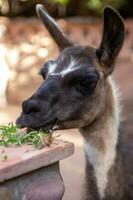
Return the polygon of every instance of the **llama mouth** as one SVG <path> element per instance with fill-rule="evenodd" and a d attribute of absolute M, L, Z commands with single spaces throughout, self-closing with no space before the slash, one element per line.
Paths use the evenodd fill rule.
<path fill-rule="evenodd" d="M 40 131 L 38 130 L 43 130 L 45 132 L 50 133 L 54 131 L 59 130 L 58 122 L 57 119 L 51 120 L 51 121 L 46 123 L 42 125 L 36 126 L 32 125 L 29 123 L 27 123 L 22 120 L 19 120 L 22 118 L 18 118 L 16 122 L 17 127 L 20 129 L 26 128 L 30 131 L 31 130 Z"/>
<path fill-rule="evenodd" d="M 43 130 L 44 132 L 51 133 L 57 130 L 59 130 L 59 126 L 55 124 L 51 125 L 53 124 L 48 124 L 50 125 L 46 125 L 41 127 L 32 128 L 32 130 L 37 130 L 35 131 Z M 29 128 L 30 128 L 30 127 L 29 126 Z"/>

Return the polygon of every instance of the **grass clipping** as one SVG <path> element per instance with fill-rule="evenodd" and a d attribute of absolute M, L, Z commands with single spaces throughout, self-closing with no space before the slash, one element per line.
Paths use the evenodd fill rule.
<path fill-rule="evenodd" d="M 28 132 L 26 128 L 24 129 L 19 129 L 12 123 L 11 123 L 7 126 L 0 126 L 0 146 L 9 147 L 18 147 L 24 145 L 24 144 L 31 145 L 36 149 L 39 149 L 44 147 L 45 146 L 50 146 L 50 143 L 51 145 L 53 139 L 52 138 L 52 134 L 49 134 L 41 130 L 37 131 L 32 131 Z"/>

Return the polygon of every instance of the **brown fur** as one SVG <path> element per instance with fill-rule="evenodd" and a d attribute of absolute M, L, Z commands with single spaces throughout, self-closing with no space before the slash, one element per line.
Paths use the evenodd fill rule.
<path fill-rule="evenodd" d="M 98 118 L 94 121 L 87 127 L 81 129 L 81 132 L 86 141 L 87 141 L 99 151 L 103 154 L 107 151 L 106 147 L 106 143 L 108 135 L 108 128 L 107 124 L 108 118 L 113 117 L 114 107 L 114 100 L 112 90 L 110 84 L 106 82 L 106 88 L 107 86 L 106 92 L 107 96 L 106 97 L 106 102 L 107 103 L 103 102 L 104 106 L 104 110 Z M 126 172 L 123 167 L 123 161 L 121 155 L 121 149 L 118 141 L 118 143 L 116 147 L 116 158 L 115 158 L 113 166 L 109 169 L 108 174 L 108 182 L 105 191 L 105 195 L 104 200 L 115 200 L 117 196 L 117 200 L 131 200 L 132 198 L 130 193 L 129 190 L 126 177 Z M 86 171 L 86 177 L 88 177 L 87 185 L 86 186 L 87 190 L 85 200 L 95 199 L 96 200 L 101 200 L 100 196 L 95 197 L 91 197 L 94 192 L 92 187 L 88 186 L 91 180 L 92 181 L 90 177 L 94 177 L 94 170 L 92 166 L 90 168 L 90 164 L 87 156 Z M 96 183 L 96 178 L 93 178 L 93 185 L 97 184 Z M 95 192 L 96 195 L 98 192 L 98 188 Z M 114 130 L 112 128 L 112 138 L 113 136 L 113 132 Z M 109 139 L 111 140 L 112 139 L 109 134 Z M 109 126 L 110 126 L 114 125 L 110 123 Z"/>

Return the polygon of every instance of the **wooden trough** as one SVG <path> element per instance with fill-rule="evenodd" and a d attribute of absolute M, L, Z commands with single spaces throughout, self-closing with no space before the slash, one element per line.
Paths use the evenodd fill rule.
<path fill-rule="evenodd" d="M 0 147 L 0 200 L 61 200 L 63 196 L 65 190 L 63 181 L 60 173 L 59 166 L 59 161 L 73 154 L 74 150 L 73 144 L 66 141 L 58 140 L 54 140 L 53 144 L 49 147 L 45 147 L 39 150 L 33 150 L 32 146 L 24 146 L 16 148 L 6 147 Z"/>

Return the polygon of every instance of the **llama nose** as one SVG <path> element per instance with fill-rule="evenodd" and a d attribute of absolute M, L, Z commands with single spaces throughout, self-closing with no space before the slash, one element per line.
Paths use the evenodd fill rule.
<path fill-rule="evenodd" d="M 33 100 L 27 100 L 23 102 L 22 105 L 22 109 L 25 114 L 29 114 L 35 112 L 33 113 L 38 112 L 40 111 L 40 109 L 37 101 Z"/>

